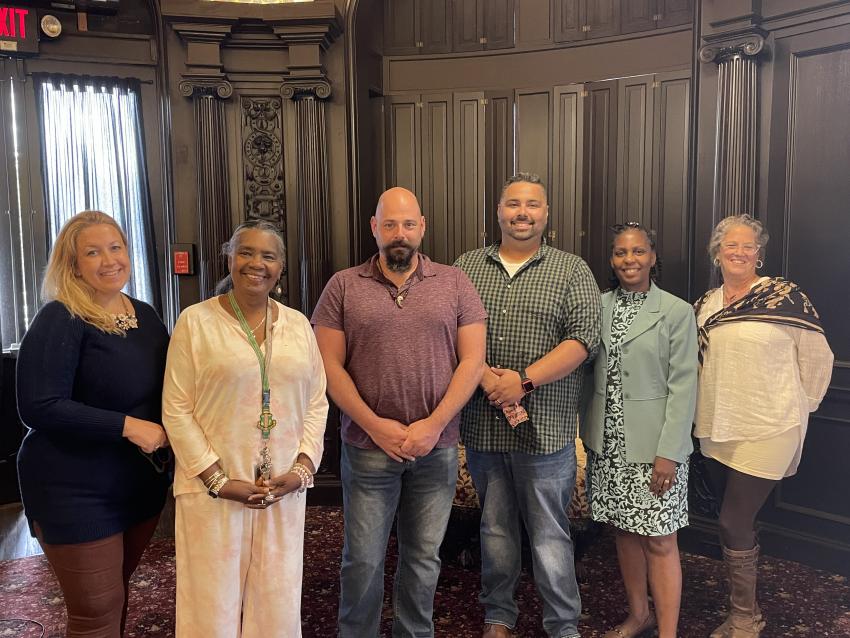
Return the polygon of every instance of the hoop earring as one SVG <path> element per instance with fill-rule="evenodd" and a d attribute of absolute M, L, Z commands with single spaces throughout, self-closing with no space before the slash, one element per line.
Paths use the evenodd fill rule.
<path fill-rule="evenodd" d="M 759 269 L 763 268 L 764 264 L 764 262 L 760 259 L 759 258 L 756 262 L 756 269 Z"/>
<path fill-rule="evenodd" d="M 719 267 L 720 266 L 720 262 L 719 258 L 715 257 L 713 261 L 713 263 L 715 267 Z"/>

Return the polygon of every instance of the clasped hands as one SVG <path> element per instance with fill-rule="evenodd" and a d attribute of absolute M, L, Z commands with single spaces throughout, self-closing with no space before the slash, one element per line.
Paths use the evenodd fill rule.
<path fill-rule="evenodd" d="M 379 417 L 369 430 L 369 434 L 372 439 L 389 457 L 398 462 L 402 462 L 406 460 L 412 461 L 431 452 L 439 439 L 443 426 L 429 417 L 419 420 L 407 425 L 393 419 Z"/>
<path fill-rule="evenodd" d="M 218 494 L 220 498 L 244 503 L 246 507 L 253 509 L 264 509 L 280 501 L 286 495 L 297 490 L 301 484 L 301 478 L 293 472 L 288 472 L 267 480 L 259 479 L 254 483 L 247 481 L 235 479 L 228 480 L 220 490 Z"/>
<path fill-rule="evenodd" d="M 520 373 L 515 370 L 505 368 L 491 367 L 484 371 L 480 385 L 492 406 L 500 408 L 504 405 L 510 405 L 517 404 L 526 395 L 522 386 Z"/>

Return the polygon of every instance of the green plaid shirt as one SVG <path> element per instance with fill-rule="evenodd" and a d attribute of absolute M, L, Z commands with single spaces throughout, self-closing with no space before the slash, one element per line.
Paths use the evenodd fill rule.
<path fill-rule="evenodd" d="M 528 367 L 564 341 L 573 339 L 582 343 L 589 352 L 588 361 L 595 357 L 600 335 L 600 293 L 590 269 L 581 258 L 543 244 L 535 255 L 511 278 L 503 267 L 499 255 L 499 243 L 462 254 L 454 264 L 465 272 L 475 286 L 488 313 L 487 342 L 487 364 L 520 371 Z M 585 366 L 581 365 L 571 374 L 557 381 L 541 386 L 521 400 L 531 419 L 512 430 L 500 410 L 490 405 L 481 389 L 477 390 L 462 412 L 461 437 L 466 446 L 481 452 L 516 452 L 532 454 L 549 454 L 562 449 L 576 438 L 578 412 Z"/>

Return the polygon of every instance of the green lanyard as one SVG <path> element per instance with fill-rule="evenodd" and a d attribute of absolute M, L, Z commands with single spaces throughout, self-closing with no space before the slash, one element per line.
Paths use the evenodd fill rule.
<path fill-rule="evenodd" d="M 270 387 L 267 370 L 269 354 L 271 349 L 271 344 L 266 343 L 266 352 L 263 354 L 236 300 L 232 290 L 228 294 L 228 299 L 233 310 L 236 315 L 245 334 L 258 360 L 262 383 L 262 411 L 257 426 L 261 432 L 263 440 L 267 441 L 270 436 L 270 432 L 277 424 L 270 410 Z M 265 327 L 268 335 L 268 303 L 266 309 L 266 318 Z"/>

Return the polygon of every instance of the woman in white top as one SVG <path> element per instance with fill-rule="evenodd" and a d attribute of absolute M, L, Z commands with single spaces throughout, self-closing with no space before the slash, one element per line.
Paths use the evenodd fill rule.
<path fill-rule="evenodd" d="M 163 418 L 177 461 L 174 489 L 176 501 L 175 535 L 177 584 L 176 637 L 298 638 L 301 634 L 300 614 L 305 504 L 305 488 L 312 485 L 312 475 L 320 463 L 328 405 L 323 364 L 309 323 L 305 316 L 270 299 L 269 294 L 283 273 L 284 243 L 276 228 L 266 221 L 240 225 L 224 248 L 228 259 L 232 289 L 183 311 L 177 322 L 169 348 L 163 394 Z"/>
<path fill-rule="evenodd" d="M 711 634 L 711 638 L 758 637 L 765 624 L 756 601 L 756 565 L 759 551 L 754 530 L 756 516 L 778 481 L 797 472 L 810 411 L 816 410 L 826 391 L 831 374 L 833 358 L 814 306 L 798 286 L 786 280 L 758 275 L 768 236 L 761 223 L 747 215 L 725 217 L 713 230 L 708 249 L 714 265 L 720 268 L 724 285 L 706 293 L 695 305 L 699 329 L 701 366 L 695 433 L 721 499 L 719 522 L 724 558 L 729 573 L 731 610 L 725 622 Z"/>

